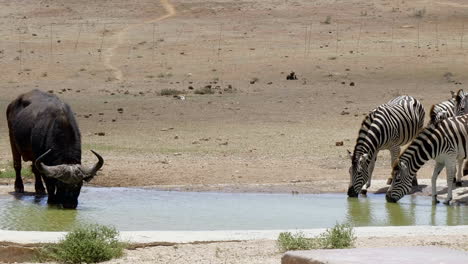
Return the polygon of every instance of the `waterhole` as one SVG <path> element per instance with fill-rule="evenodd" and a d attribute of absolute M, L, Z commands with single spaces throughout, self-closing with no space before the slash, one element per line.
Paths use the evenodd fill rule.
<path fill-rule="evenodd" d="M 167 230 L 255 230 L 278 229 L 302 229 L 332 227 L 336 222 L 348 222 L 356 226 L 441 225 L 468 225 L 468 206 L 446 206 L 442 205 L 432 206 L 430 197 L 416 196 L 407 196 L 395 204 L 387 203 L 383 194 L 379 195 L 372 194 L 365 198 L 347 198 L 346 194 L 300 194 L 228 193 L 178 192 L 130 188 L 94 188 L 88 187 L 82 189 L 77 210 L 65 210 L 46 205 L 47 197 L 36 197 L 32 195 L 0 195 L 0 229 L 31 231 L 66 231 L 80 224 L 96 223 L 114 226 L 122 231 Z"/>

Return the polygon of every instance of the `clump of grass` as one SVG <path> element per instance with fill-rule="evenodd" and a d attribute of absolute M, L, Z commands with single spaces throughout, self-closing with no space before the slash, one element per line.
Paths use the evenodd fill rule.
<path fill-rule="evenodd" d="M 326 249 L 335 249 L 348 248 L 353 247 L 356 239 L 354 232 L 353 227 L 348 224 L 337 224 L 332 228 L 327 230 L 319 236 L 318 240 L 320 241 L 320 247 Z"/>
<path fill-rule="evenodd" d="M 109 260 L 123 255 L 123 251 L 125 244 L 118 240 L 119 233 L 115 228 L 95 224 L 97 225 L 88 225 L 76 228 L 71 231 L 57 244 L 49 246 L 42 250 L 40 258 L 45 259 L 52 260 L 64 263 L 95 263 Z"/>
<path fill-rule="evenodd" d="M 0 170 L 0 178 L 15 178 L 16 176 L 14 169 L 4 169 Z M 30 168 L 23 168 L 21 171 L 21 176 L 25 178 L 30 178 L 34 175 L 33 174 Z"/>
<path fill-rule="evenodd" d="M 306 238 L 304 234 L 300 232 L 293 234 L 289 232 L 284 232 L 280 233 L 277 243 L 280 251 L 283 252 L 291 250 L 299 250 L 322 249 L 332 249 L 349 248 L 354 247 L 354 243 L 356 239 L 354 232 L 353 227 L 347 224 L 341 224 L 337 223 L 332 229 L 328 229 L 317 237 L 313 238 Z"/>
<path fill-rule="evenodd" d="M 185 92 L 175 89 L 163 89 L 160 91 L 160 95 L 163 96 L 170 96 L 183 94 Z"/>
<path fill-rule="evenodd" d="M 212 86 L 205 86 L 205 87 L 197 89 L 193 92 L 196 94 L 204 95 L 209 94 L 214 94 L 214 92 L 212 88 L 210 87 Z"/>
<path fill-rule="evenodd" d="M 329 14 L 324 21 L 321 23 L 326 24 L 331 24 L 331 17 Z"/>
<path fill-rule="evenodd" d="M 414 11 L 413 16 L 419 18 L 425 17 L 424 16 L 426 13 L 426 9 L 424 8 L 420 9 L 418 9 Z"/>
<path fill-rule="evenodd" d="M 290 232 L 283 232 L 279 234 L 279 235 L 277 243 L 279 248 L 281 252 L 283 252 L 291 250 L 307 250 L 315 248 L 316 241 L 312 238 L 306 238 L 304 234 L 300 232 L 293 234 Z"/>

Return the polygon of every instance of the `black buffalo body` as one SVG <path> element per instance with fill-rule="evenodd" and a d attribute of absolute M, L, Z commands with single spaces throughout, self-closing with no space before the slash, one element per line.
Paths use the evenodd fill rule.
<path fill-rule="evenodd" d="M 60 100 L 57 96 L 37 90 L 33 90 L 20 96 L 9 104 L 7 111 L 7 116 L 14 167 L 16 175 L 15 186 L 15 191 L 20 193 L 25 192 L 21 175 L 21 159 L 33 162 L 32 170 L 35 176 L 35 189 L 37 194 L 45 194 L 45 189 L 42 182 L 44 179 L 48 195 L 48 204 L 60 204 L 65 208 L 76 208 L 78 204 L 78 198 L 83 182 L 91 180 L 104 163 L 101 156 L 93 151 L 98 159 L 97 163 L 89 168 L 81 165 L 81 137 L 77 122 L 69 105 Z"/>

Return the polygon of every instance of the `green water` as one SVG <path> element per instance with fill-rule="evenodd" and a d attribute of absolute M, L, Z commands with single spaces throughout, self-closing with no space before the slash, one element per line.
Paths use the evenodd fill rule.
<path fill-rule="evenodd" d="M 386 203 L 384 195 L 370 195 L 366 198 L 349 198 L 344 194 L 306 194 L 302 195 L 280 194 L 170 192 L 144 189 L 120 188 L 84 188 L 80 196 L 80 203 L 77 210 L 64 210 L 47 206 L 45 197 L 2 195 L 0 199 L 0 229 L 46 231 L 64 231 L 81 224 L 90 223 L 97 223 L 116 226 L 119 230 L 135 231 L 140 230 L 235 230 L 298 229 L 331 227 L 337 222 L 349 222 L 356 226 L 437 225 L 468 225 L 468 206 L 446 206 L 442 205 L 432 206 L 430 198 L 418 196 L 407 196 L 396 204 Z"/>

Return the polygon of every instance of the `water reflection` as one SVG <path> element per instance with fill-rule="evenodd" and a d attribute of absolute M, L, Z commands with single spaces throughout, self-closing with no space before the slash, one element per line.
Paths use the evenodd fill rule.
<path fill-rule="evenodd" d="M 399 226 L 422 225 L 461 225 L 468 224 L 468 207 L 464 206 L 451 206 L 439 205 L 433 206 L 426 197 L 416 196 L 409 196 L 398 203 L 390 203 L 382 202 L 380 197 L 376 195 L 371 195 L 370 197 L 357 199 L 355 198 L 349 198 L 347 201 L 347 220 L 355 226 Z M 382 212 L 381 208 L 385 209 Z"/>
<path fill-rule="evenodd" d="M 348 204 L 347 213 L 347 218 L 348 222 L 355 226 L 365 226 L 369 225 L 374 222 L 373 216 L 371 212 L 372 208 L 372 205 L 369 199 L 347 198 L 347 206 Z"/>
<path fill-rule="evenodd" d="M 412 202 L 409 206 L 404 206 L 398 203 L 385 203 L 386 216 L 387 216 L 386 220 L 385 225 L 396 226 L 403 226 L 414 225 L 415 223 L 415 206 Z"/>
<path fill-rule="evenodd" d="M 14 230 L 37 231 L 47 230 L 50 231 L 57 231 L 68 230 L 79 223 L 77 222 L 78 210 L 65 210 L 52 206 L 47 205 L 47 196 L 23 195 L 14 195 L 15 200 L 0 207 L 0 213 L 2 220 L 3 228 Z"/>
<path fill-rule="evenodd" d="M 78 210 L 64 210 L 48 206 L 46 197 L 37 197 L 33 195 L 14 196 L 8 195 L 0 195 L 0 229 L 50 231 L 68 230 L 76 225 L 95 222 L 107 225 L 113 225 L 120 230 L 218 230 L 295 229 L 320 228 L 333 226 L 337 222 L 349 222 L 356 226 L 417 225 L 468 225 L 468 206 L 432 206 L 430 198 L 421 196 L 408 196 L 394 204 L 386 203 L 384 195 L 371 194 L 366 198 L 347 198 L 346 194 L 306 194 L 302 195 L 239 193 L 206 193 L 172 192 L 126 188 L 88 188 L 83 189 Z"/>

